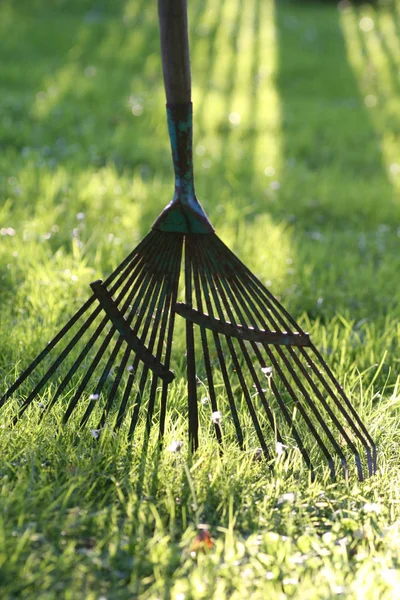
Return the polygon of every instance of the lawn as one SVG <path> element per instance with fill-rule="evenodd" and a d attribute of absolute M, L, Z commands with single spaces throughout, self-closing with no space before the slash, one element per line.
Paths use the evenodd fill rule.
<path fill-rule="evenodd" d="M 303 463 L 278 457 L 273 469 L 230 443 L 220 457 L 205 404 L 201 409 L 200 449 L 191 456 L 187 444 L 184 338 L 180 329 L 173 347 L 175 378 L 169 398 L 165 450 L 159 453 L 153 439 L 144 458 L 139 443 L 129 446 L 123 429 L 118 436 L 107 429 L 96 441 L 89 428 L 59 427 L 60 406 L 38 425 L 41 402 L 47 401 L 46 390 L 15 428 L 9 426 L 10 403 L 0 414 L 0 598 L 5 599 L 155 600 L 337 598 L 368 600 L 400 598 L 400 437 L 399 312 L 400 302 L 400 4 L 353 6 L 349 3 L 258 0 L 189 0 L 193 84 L 196 191 L 219 234 L 304 327 L 323 353 L 379 446 L 378 473 L 360 484 L 354 476 L 332 482 L 321 458 L 314 483 Z M 89 295 L 89 281 L 108 276 L 146 233 L 160 210 L 172 198 L 173 184 L 160 64 L 156 3 L 143 0 L 31 0 L 3 0 L 0 6 L 0 395 Z M 170 451 L 177 440 L 184 440 L 181 452 Z"/>

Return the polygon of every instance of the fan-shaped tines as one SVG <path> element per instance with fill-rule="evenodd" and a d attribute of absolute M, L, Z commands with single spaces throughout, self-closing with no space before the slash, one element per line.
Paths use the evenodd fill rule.
<path fill-rule="evenodd" d="M 104 426 L 108 413 L 117 411 L 115 427 L 120 427 L 131 405 L 128 401 L 131 396 L 136 395 L 129 432 L 133 435 L 137 422 L 143 396 L 148 393 L 147 418 L 149 431 L 158 383 L 162 381 L 162 401 L 165 405 L 166 388 L 173 375 L 169 370 L 170 350 L 166 341 L 171 342 L 174 323 L 174 312 L 172 308 L 176 301 L 183 239 L 181 235 L 152 231 L 102 285 L 99 281 L 92 285 L 94 292 L 92 296 L 22 374 L 3 396 L 0 401 L 0 407 L 18 391 L 18 398 L 23 398 L 14 420 L 18 420 L 46 386 L 51 390 L 46 408 L 50 409 L 59 401 L 68 401 L 63 421 L 67 422 L 73 412 L 81 413 L 80 425 L 86 424 L 94 410 L 98 411 L 105 400 L 98 427 Z M 148 382 L 150 370 L 153 374 L 151 382 Z"/>
<path fill-rule="evenodd" d="M 269 459 L 273 455 L 276 443 L 297 447 L 311 471 L 317 448 L 325 456 L 333 478 L 336 472 L 335 457 L 339 457 L 346 477 L 349 455 L 354 455 L 359 480 L 363 479 L 362 455 L 366 454 L 368 474 L 374 473 L 376 468 L 376 449 L 373 441 L 358 415 L 327 365 L 306 334 L 263 285 L 216 236 L 189 235 L 185 240 L 186 267 L 189 293 L 184 304 L 178 304 L 175 310 L 197 329 L 204 360 L 197 363 L 197 374 L 201 373 L 206 380 L 213 414 L 221 412 L 215 389 L 219 371 L 222 376 L 225 396 L 239 444 L 243 447 L 245 436 L 238 406 L 243 398 L 264 455 Z M 214 418 L 217 438 L 222 439 L 221 422 Z M 192 391 L 192 412 L 195 401 Z M 213 365 L 210 356 L 215 356 Z"/>

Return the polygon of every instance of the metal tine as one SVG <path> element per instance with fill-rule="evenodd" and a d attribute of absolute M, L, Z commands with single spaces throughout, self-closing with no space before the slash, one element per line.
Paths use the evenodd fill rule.
<path fill-rule="evenodd" d="M 311 421 L 293 389 L 280 367 L 279 363 L 275 359 L 267 344 L 263 344 L 263 346 L 267 352 L 269 358 L 273 363 L 274 367 L 277 371 L 287 390 L 294 401 L 307 424 L 311 432 L 327 458 L 331 473 L 333 479 L 335 476 L 334 462 L 329 452 Z M 219 253 L 217 249 L 215 253 Z"/>
<path fill-rule="evenodd" d="M 95 301 L 95 297 L 93 294 L 71 318 L 67 323 L 46 346 L 29 365 L 0 399 L 0 409 L 9 397 L 14 393 L 41 362 L 79 320 Z M 132 262 L 136 254 L 136 249 L 123 261 L 107 279 L 105 283 L 110 284 L 125 268 L 125 273 L 120 277 L 118 281 L 113 287 L 114 290 L 119 288 L 122 284 L 129 272 L 129 263 Z M 140 247 L 148 247 L 152 242 L 148 235 L 141 242 Z M 86 330 L 86 322 L 80 329 L 81 335 L 76 334 L 76 340 L 77 342 Z M 50 370 L 49 376 L 43 382 L 44 386 L 55 370 Z M 100 311 L 97 309 L 96 315 L 91 315 L 89 319 L 94 319 Z M 35 396 L 40 391 L 41 387 L 36 390 Z M 70 345 L 72 349 L 74 344 Z"/>
<path fill-rule="evenodd" d="M 125 417 L 126 408 L 130 395 L 134 381 L 134 377 L 137 371 L 140 360 L 136 355 L 133 362 L 130 376 L 127 381 L 121 402 L 114 429 L 115 430 L 119 429 Z M 162 279 L 158 278 L 154 272 L 154 280 L 156 287 L 149 287 L 143 300 L 143 305 L 148 308 L 147 313 L 148 316 L 141 334 L 141 339 L 144 342 L 150 323 L 152 316 L 154 307 L 160 287 L 157 288 L 157 282 L 161 284 Z M 130 356 L 130 350 L 128 347 L 125 352 L 114 383 L 114 386 L 110 393 L 108 402 L 103 413 L 102 420 L 104 422 L 106 411 L 109 410 L 111 399 L 117 388 Z M 136 335 L 138 335 L 139 329 L 147 312 L 143 312 L 135 323 L 133 330 Z M 168 253 L 163 254 L 165 255 L 159 257 L 160 264 L 156 263 L 158 268 L 164 267 Z"/>
<path fill-rule="evenodd" d="M 169 369 L 171 356 L 173 335 L 176 315 L 174 308 L 177 300 L 180 274 L 180 269 L 182 257 L 183 243 L 183 235 L 180 235 L 174 273 L 171 279 L 171 284 L 173 291 L 171 299 L 171 306 L 170 310 L 165 353 L 164 361 L 165 367 Z M 161 443 L 164 436 L 165 428 L 166 406 L 167 402 L 168 384 L 163 381 L 162 388 L 162 392 L 160 406 L 159 437 L 159 442 Z"/>
<path fill-rule="evenodd" d="M 194 452 L 198 447 L 198 433 L 199 421 L 198 416 L 197 393 L 196 367 L 195 356 L 194 328 L 192 322 L 185 321 L 186 335 L 187 376 L 188 406 L 189 436 L 189 444 Z M 190 237 L 186 235 L 185 242 L 185 301 L 188 306 L 192 307 L 193 292 L 192 289 L 192 267 L 193 259 L 191 249 Z"/>
<path fill-rule="evenodd" d="M 366 452 L 369 476 L 375 472 L 376 462 L 376 447 L 372 439 L 364 425 L 328 366 L 313 344 L 311 343 L 310 348 L 315 354 L 328 375 L 337 391 L 345 403 L 351 414 L 347 412 L 343 404 L 333 390 L 306 350 L 302 348 L 300 351 L 310 367 L 324 388 L 354 434 L 362 444 Z M 318 389 L 296 353 L 295 349 L 288 346 L 287 350 L 304 375 L 333 420 L 355 457 L 359 477 L 362 479 L 362 467 L 359 454 L 347 432 L 339 422 L 326 401 L 324 397 Z M 276 349 L 281 356 L 284 352 L 284 349 Z M 374 459 L 370 456 L 372 447 Z"/>
<path fill-rule="evenodd" d="M 62 393 L 88 353 L 94 345 L 109 321 L 106 315 L 102 320 L 74 363 L 59 387 L 49 406 L 49 411 Z M 79 386 L 77 391 L 71 400 L 63 418 L 63 423 L 67 422 L 71 414 L 83 392 L 95 369 L 111 340 L 116 330 L 112 325 L 107 335 Z M 148 261 L 144 261 L 133 273 L 118 296 L 115 301 L 117 306 L 121 302 L 129 291 L 128 297 L 125 300 L 122 309 L 122 313 L 126 312 L 142 281 L 147 275 L 148 271 L 147 269 Z"/>
<path fill-rule="evenodd" d="M 90 401 L 80 423 L 80 427 L 83 427 L 87 422 L 96 404 L 97 399 L 100 395 L 105 382 L 107 379 L 118 354 L 123 343 L 123 340 L 120 336 L 117 340 L 105 367 L 99 380 L 94 393 L 95 399 L 90 400 Z M 119 371 L 111 391 L 107 405 L 107 413 L 110 410 L 114 397 L 125 367 L 121 363 Z M 129 314 L 126 318 L 127 324 L 130 325 L 136 313 L 138 307 L 141 301 L 144 290 L 142 286 L 136 297 Z M 130 352 L 128 347 L 126 350 L 127 357 L 126 362 L 129 358 Z M 104 422 L 99 425 L 99 430 L 104 424 Z M 169 246 L 168 244 L 165 251 L 169 251 Z M 111 338 L 115 331 L 111 330 Z M 147 283 L 149 283 L 149 279 L 148 277 Z"/>
<path fill-rule="evenodd" d="M 236 432 L 238 442 L 241 449 L 244 449 L 244 443 L 243 434 L 240 423 L 235 403 L 232 389 L 225 361 L 224 354 L 219 336 L 214 330 L 212 333 L 217 352 L 219 362 L 222 374 L 230 408 Z M 196 257 L 196 263 L 200 268 L 196 269 L 200 275 L 202 290 L 209 315 L 214 317 L 214 313 L 208 287 L 204 275 L 204 268 L 201 257 L 197 251 L 197 244 L 194 242 L 194 254 Z"/>
<path fill-rule="evenodd" d="M 375 474 L 377 467 L 376 463 L 377 457 L 377 448 L 368 431 L 338 382 L 327 364 L 315 346 L 311 342 L 310 350 L 314 353 L 342 399 L 351 413 L 361 430 L 365 438 L 360 434 L 350 416 L 344 409 L 342 404 L 337 397 L 323 375 L 307 352 L 301 352 L 308 362 L 308 363 L 334 401 L 336 405 L 343 415 L 355 434 L 362 443 L 366 451 L 368 468 L 369 475 Z M 366 443 L 369 442 L 370 446 Z M 371 455 L 372 448 L 372 457 Z"/>
<path fill-rule="evenodd" d="M 265 441 L 260 424 L 258 420 L 257 415 L 252 402 L 250 393 L 248 388 L 234 347 L 231 339 L 227 336 L 226 340 L 233 363 L 240 382 L 241 387 L 258 437 L 260 445 L 267 460 L 271 460 L 271 456 Z M 219 295 L 216 290 L 215 284 L 210 272 L 214 270 L 213 265 L 211 265 L 211 269 L 206 255 L 205 248 L 200 247 L 199 243 L 199 251 L 201 251 L 202 269 L 207 279 L 210 291 L 220 319 L 225 319 L 224 311 L 221 305 Z"/>
<path fill-rule="evenodd" d="M 139 357 L 135 356 L 134 361 L 132 365 L 131 376 L 128 378 L 114 428 L 115 431 L 120 428 L 125 417 L 126 411 L 126 406 L 129 399 L 134 380 L 134 376 L 136 373 L 139 363 Z M 126 350 L 117 375 L 116 380 L 114 385 L 117 386 L 124 370 L 129 359 L 130 353 L 129 349 Z M 144 312 L 135 324 L 133 331 L 137 334 L 145 314 Z M 150 295 L 153 290 L 149 289 L 143 302 L 144 306 L 148 306 L 150 301 Z M 107 409 L 109 409 L 111 398 L 111 391 L 109 401 L 103 412 L 102 421 L 104 423 Z M 159 259 L 163 258 L 162 266 L 164 265 L 165 259 L 168 253 L 166 253 Z"/>
<path fill-rule="evenodd" d="M 282 348 L 276 346 L 275 350 L 283 360 L 286 367 L 300 389 L 308 405 L 311 409 L 324 430 L 339 456 L 340 456 L 346 477 L 347 477 L 347 463 L 344 455 L 340 447 L 333 436 L 308 393 L 287 359 Z M 301 363 L 301 361 L 297 362 L 308 382 L 335 423 L 341 433 L 346 434 L 341 425 L 318 389 Z M 257 318 L 260 319 L 263 327 L 263 318 L 255 306 L 251 295 L 239 277 L 235 276 L 235 280 L 242 289 L 242 292 L 246 302 L 250 305 Z M 306 422 L 314 436 L 319 445 L 323 442 L 308 418 Z M 358 454 L 356 449 L 353 444 L 352 448 L 355 454 L 359 477 L 363 475 Z M 273 353 L 267 344 L 263 344 L 271 361 L 273 358 Z M 288 390 L 286 376 L 283 380 L 283 373 L 279 367 L 278 373 Z M 297 357 L 292 348 L 285 348 L 295 359 L 296 361 Z M 332 471 L 332 458 L 329 453 L 325 453 Z M 301 403 L 297 405 L 304 419 L 305 417 Z M 295 393 L 294 396 L 289 392 L 293 399 L 298 403 L 300 402 Z M 274 363 L 276 364 L 276 368 L 278 367 L 278 363 Z"/>
<path fill-rule="evenodd" d="M 268 356 L 286 389 L 306 423 L 311 433 L 326 457 L 330 470 L 332 478 L 335 479 L 335 469 L 333 459 L 329 451 L 312 422 L 304 407 L 275 357 L 273 351 L 267 344 L 262 344 Z M 301 390 L 306 401 L 309 406 L 313 404 L 311 399 L 298 380 L 295 383 L 300 384 Z M 324 430 L 329 435 L 330 433 L 326 426 L 321 419 L 319 414 L 317 411 L 316 416 Z M 295 375 L 290 369 L 289 372 L 292 376 Z M 279 346 L 274 349 L 279 353 Z M 333 435 L 331 439 L 335 442 Z M 340 453 L 340 446 L 339 448 L 339 455 Z"/>
<path fill-rule="evenodd" d="M 325 378 L 305 349 L 301 350 L 301 354 L 305 357 L 308 363 L 343 416 L 355 435 L 362 444 L 367 454 L 367 462 L 369 475 L 372 475 L 376 470 L 376 463 L 377 453 L 376 446 L 369 433 L 362 421 L 327 364 L 315 346 L 311 342 L 310 349 L 315 355 L 327 374 L 338 394 L 344 402 L 351 414 L 347 413 L 343 404 L 329 385 Z M 267 302 L 268 306 L 283 325 L 284 323 L 279 314 L 269 303 L 274 300 L 276 305 L 279 309 L 296 329 L 301 333 L 303 332 L 301 328 L 272 295 L 261 283 L 222 242 L 218 240 L 237 269 L 238 264 L 242 266 L 251 281 L 250 285 L 263 295 L 262 303 Z M 341 434 L 346 440 L 346 435 Z M 291 348 L 291 352 L 296 352 Z"/>
<path fill-rule="evenodd" d="M 52 365 L 23 403 L 17 415 L 14 419 L 14 423 L 19 419 L 38 393 L 48 381 L 89 328 L 101 312 L 101 308 L 99 305 L 83 324 Z M 120 278 L 111 288 L 111 293 L 120 288 L 131 271 L 131 267 L 129 264 Z M 124 286 L 119 295 L 120 300 L 125 295 L 135 277 L 132 274 L 128 281 Z M 64 389 L 73 373 L 71 368 L 69 372 L 71 374 L 66 376 L 63 388 Z M 135 273 L 141 269 L 143 265 L 138 261 L 135 267 Z M 105 317 L 100 326 L 104 327 L 107 322 Z M 48 408 L 49 410 L 54 404 L 54 398 Z M 42 412 L 42 418 L 44 414 Z"/>
<path fill-rule="evenodd" d="M 258 279 L 222 241 L 215 233 L 214 236 L 217 242 L 217 251 L 219 251 L 228 259 L 233 263 L 235 269 L 238 269 L 247 275 L 248 279 L 257 285 L 261 287 L 264 297 L 264 308 L 267 307 L 274 314 L 284 330 L 291 332 L 291 328 L 289 324 L 298 332 L 303 334 L 305 333 L 294 319 L 286 310 L 266 287 L 262 285 Z M 280 326 L 275 325 L 279 331 Z M 284 316 L 287 320 L 287 323 L 284 318 Z"/>
<path fill-rule="evenodd" d="M 205 367 L 212 410 L 213 412 L 217 412 L 218 410 L 211 365 L 206 329 L 200 326 L 200 331 L 203 353 Z M 200 288 L 200 285 L 198 269 L 198 262 L 195 258 L 192 263 L 195 294 L 197 307 L 199 311 L 203 312 L 203 306 Z M 214 423 L 216 437 L 219 443 L 222 444 L 222 431 L 219 423 L 216 419 Z"/>
<path fill-rule="evenodd" d="M 228 296 L 239 319 L 242 325 L 246 327 L 246 323 L 234 297 L 231 292 L 227 282 L 227 273 L 223 271 L 224 266 L 220 266 L 221 272 L 219 272 L 219 264 L 218 256 L 212 255 L 212 250 L 208 245 L 208 254 L 210 262 L 218 267 L 213 272 L 214 279 L 228 316 L 233 325 L 236 325 L 236 319 L 227 299 Z M 239 339 L 238 344 L 243 355 L 260 398 L 268 419 L 273 432 L 276 434 L 278 442 L 282 443 L 282 438 L 277 426 L 273 413 L 269 405 L 255 370 L 251 359 L 244 342 Z"/>
<path fill-rule="evenodd" d="M 280 393 L 275 383 L 271 377 L 269 382 L 273 393 L 277 400 L 278 404 L 289 427 L 298 445 L 300 451 L 305 461 L 314 478 L 314 469 L 308 453 L 295 426 L 293 419 L 288 411 Z M 238 303 L 242 305 L 252 324 L 256 327 L 256 324 L 250 312 L 247 308 L 244 300 L 241 296 L 239 290 L 235 288 L 233 292 L 238 301 Z M 266 365 L 256 342 L 250 342 L 261 367 L 265 367 Z M 294 393 L 291 395 L 295 400 L 301 414 L 304 414 L 303 407 L 299 408 L 297 398 Z M 234 286 L 234 282 L 230 281 L 230 285 Z M 306 413 L 305 416 L 307 418 Z"/>
<path fill-rule="evenodd" d="M 93 333 L 59 386 L 49 405 L 48 410 L 50 410 L 58 399 L 67 386 L 76 371 L 101 334 L 105 327 L 109 323 L 109 319 L 105 315 L 97 327 L 94 333 Z M 122 301 L 129 291 L 129 294 L 123 305 L 122 312 L 126 311 L 142 280 L 146 275 L 147 271 L 145 262 L 141 261 L 136 264 L 134 269 L 129 278 L 118 295 L 115 301 L 117 305 Z M 64 416 L 64 422 L 68 422 L 67 421 L 73 408 L 68 407 L 66 414 Z M 107 339 L 111 340 L 112 335 L 115 330 L 113 325 L 107 335 Z M 72 398 L 70 405 L 75 401 Z M 90 374 L 92 374 L 92 369 L 90 369 Z M 102 308 L 98 307 L 100 312 Z M 112 293 L 113 287 L 110 291 Z M 45 416 L 43 412 L 42 417 Z M 86 379 L 87 375 L 83 378 Z"/>
<path fill-rule="evenodd" d="M 237 285 L 236 278 L 231 277 L 226 281 L 232 290 L 231 296 L 234 300 L 239 319 L 243 325 L 244 319 L 239 307 L 242 307 L 248 318 L 252 327 L 259 328 L 255 316 L 259 319 L 262 327 L 265 328 L 261 314 L 253 314 L 250 309 L 252 306 L 251 298 L 245 298 L 241 294 L 240 288 Z M 276 385 L 272 378 L 270 378 L 270 385 L 275 397 L 287 423 L 298 445 L 300 451 L 309 469 L 314 472 L 311 460 L 291 417 Z M 261 367 L 265 367 L 266 365 L 256 342 L 250 342 Z"/>
<path fill-rule="evenodd" d="M 156 358 L 161 361 L 164 347 L 165 336 L 169 322 L 174 318 L 174 312 L 173 308 L 176 302 L 178 291 L 179 278 L 183 243 L 183 236 L 178 236 L 171 262 L 171 267 L 170 271 L 167 275 L 169 282 L 160 328 L 156 352 Z M 153 374 L 152 385 L 149 398 L 146 422 L 146 434 L 149 438 L 150 433 L 154 408 L 155 398 L 158 382 L 158 377 Z M 168 360 L 168 367 L 169 369 L 169 358 Z M 165 383 L 166 387 L 169 384 Z"/>
<path fill-rule="evenodd" d="M 151 230 L 132 251 L 103 282 L 104 287 L 108 287 L 120 272 L 127 266 L 132 267 L 132 263 L 135 258 L 141 260 L 145 257 L 148 250 L 154 247 L 154 244 L 158 244 L 159 240 L 162 236 L 162 231 Z M 115 290 L 114 288 L 110 290 L 112 294 Z"/>
<path fill-rule="evenodd" d="M 286 350 L 290 355 L 302 372 L 311 387 L 321 402 L 343 437 L 354 454 L 359 478 L 363 478 L 361 461 L 357 449 L 348 434 L 339 421 L 319 389 L 317 387 L 296 353 L 295 349 L 289 346 Z M 371 475 L 371 460 L 370 449 L 365 439 L 358 429 L 351 417 L 345 410 L 322 375 L 308 355 L 306 350 L 302 348 L 301 352 L 304 357 L 334 402 L 366 450 L 367 454 L 368 469 Z M 337 382 L 331 372 L 331 375 L 334 382 L 341 392 L 346 403 L 352 412 L 356 414 L 354 409 Z M 276 350 L 281 357 L 285 360 L 284 349 L 277 347 Z M 258 297 L 258 302 L 262 302 L 257 290 L 255 290 L 252 282 L 248 287 L 254 290 Z M 261 283 L 256 280 L 260 289 L 265 291 Z M 362 429 L 366 431 L 357 414 L 357 420 L 362 425 Z M 318 355 L 323 365 L 327 366 L 320 355 Z M 247 294 L 250 301 L 252 300 L 252 296 Z M 316 351 L 315 346 L 309 346 Z M 265 308 L 261 303 L 261 308 L 265 310 Z M 245 291 L 247 292 L 246 286 L 244 286 Z M 257 318 L 262 318 L 259 314 Z M 295 373 L 292 374 L 297 377 Z"/>
<path fill-rule="evenodd" d="M 162 281 L 159 282 L 159 294 L 156 308 L 154 304 L 149 310 L 148 317 L 142 331 L 141 339 L 144 343 L 148 333 L 151 319 L 154 319 L 149 340 L 147 346 L 150 352 L 152 352 L 157 338 L 157 334 L 164 336 L 163 331 L 158 332 L 159 327 L 163 322 L 162 317 L 168 307 L 168 303 L 170 292 L 170 277 L 171 267 L 174 263 L 174 251 L 164 254 L 167 259 Z M 128 436 L 129 440 L 133 437 L 136 427 L 149 371 L 148 365 L 144 365 L 143 368 L 141 378 L 132 416 Z M 157 385 L 157 377 L 152 379 L 148 408 L 152 413 Z"/>

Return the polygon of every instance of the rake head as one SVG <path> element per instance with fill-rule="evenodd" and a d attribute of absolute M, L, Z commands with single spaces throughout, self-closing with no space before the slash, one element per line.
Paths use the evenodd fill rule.
<path fill-rule="evenodd" d="M 173 309 L 177 297 L 183 239 L 183 235 L 152 231 L 120 265 L 104 283 L 97 281 L 91 284 L 94 293 L 5 393 L 0 400 L 0 407 L 18 391 L 17 407 L 14 422 L 18 420 L 46 387 L 50 390 L 49 399 L 42 416 L 58 402 L 65 403 L 68 398 L 63 418 L 65 424 L 77 407 L 81 411 L 80 426 L 86 425 L 93 412 L 98 413 L 97 407 L 103 406 L 96 429 L 104 427 L 108 416 L 114 417 L 114 428 L 118 430 L 132 405 L 128 401 L 133 395 L 135 399 L 128 435 L 132 437 L 137 424 L 143 396 L 147 398 L 146 429 L 150 432 L 156 396 L 161 382 L 160 431 L 162 435 L 165 419 L 167 387 L 175 376 L 169 368 L 175 313 Z"/>
<path fill-rule="evenodd" d="M 217 439 L 222 442 L 224 425 L 228 430 L 233 430 L 239 443 L 243 448 L 245 438 L 241 419 L 246 412 L 250 416 L 255 436 L 267 460 L 275 455 L 275 445 L 296 447 L 310 470 L 314 473 L 313 458 L 318 449 L 327 460 L 332 478 L 336 475 L 336 457 L 341 463 L 345 477 L 348 477 L 348 459 L 353 455 L 359 480 L 363 480 L 365 473 L 372 475 L 376 469 L 376 447 L 360 418 L 324 360 L 307 335 L 264 286 L 222 242 L 214 233 L 206 236 L 192 234 L 185 237 L 185 270 L 186 302 L 177 304 L 176 312 L 186 319 L 188 363 L 189 425 L 193 446 L 198 444 L 198 417 L 196 391 L 196 376 L 201 378 L 208 390 Z M 197 352 L 203 357 L 196 363 Z M 363 455 L 368 469 L 363 468 Z"/>
<path fill-rule="evenodd" d="M 159 432 L 163 435 L 166 411 L 168 385 L 174 377 L 170 365 L 175 316 L 180 315 L 186 321 L 186 347 L 189 435 L 193 450 L 198 446 L 199 417 L 197 391 L 199 380 L 206 386 L 218 441 L 222 444 L 231 434 L 242 448 L 253 441 L 260 446 L 265 457 L 271 460 L 277 445 L 296 447 L 311 471 L 317 454 L 323 454 L 334 479 L 339 461 L 347 478 L 349 458 L 353 455 L 359 480 L 376 471 L 376 448 L 366 428 L 322 357 L 307 335 L 271 294 L 219 239 L 195 195 L 192 156 L 192 112 L 186 6 L 186 0 L 158 0 L 164 79 L 167 96 L 167 116 L 175 175 L 175 192 L 172 200 L 156 221 L 151 232 L 104 283 L 98 281 L 91 284 L 93 295 L 21 375 L 0 400 L 0 407 L 18 391 L 16 421 L 24 413 L 46 386 L 49 390 L 47 409 L 65 401 L 64 423 L 77 411 L 82 426 L 97 414 L 99 430 L 109 419 L 117 430 L 130 413 L 129 437 L 133 436 L 140 416 L 145 409 L 146 435 L 150 433 L 158 390 L 160 407 Z M 185 303 L 177 303 L 183 243 L 185 247 Z"/>

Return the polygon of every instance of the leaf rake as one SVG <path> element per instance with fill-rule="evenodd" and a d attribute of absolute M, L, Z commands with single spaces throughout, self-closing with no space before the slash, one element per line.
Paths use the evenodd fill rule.
<path fill-rule="evenodd" d="M 130 409 L 129 437 L 134 436 L 144 398 L 146 403 L 146 434 L 150 435 L 157 393 L 160 389 L 159 414 L 159 436 L 164 436 L 168 386 L 175 376 L 170 367 L 175 316 L 185 319 L 189 436 L 191 448 L 195 450 L 199 443 L 199 406 L 197 390 L 200 381 L 207 387 L 216 437 L 221 444 L 232 435 L 242 449 L 255 440 L 267 460 L 274 459 L 276 448 L 295 447 L 312 473 L 317 455 L 322 454 L 334 479 L 338 461 L 347 479 L 350 456 L 354 457 L 359 480 L 376 472 L 376 447 L 365 426 L 323 358 L 304 331 L 256 277 L 219 239 L 195 195 L 193 174 L 191 85 L 186 0 L 158 0 L 164 82 L 167 99 L 167 116 L 175 176 L 175 196 L 155 222 L 151 231 L 105 282 L 98 281 L 91 284 L 93 294 L 0 399 L 0 407 L 35 374 L 40 364 L 51 364 L 19 406 L 14 422 L 18 420 L 53 377 L 58 376 L 58 384 L 47 406 L 48 410 L 63 397 L 70 397 L 63 417 L 66 423 L 78 406 L 82 412 L 79 425 L 85 426 L 101 399 L 103 407 L 98 424 L 100 430 L 113 415 L 115 429 L 119 429 Z M 183 249 L 185 302 L 177 302 Z M 64 361 L 71 365 L 61 374 Z"/>

